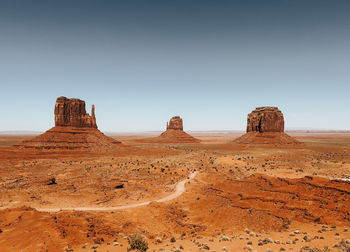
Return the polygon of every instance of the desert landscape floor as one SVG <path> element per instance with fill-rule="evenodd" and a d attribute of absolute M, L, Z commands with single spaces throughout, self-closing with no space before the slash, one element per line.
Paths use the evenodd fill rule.
<path fill-rule="evenodd" d="M 146 241 L 150 251 L 345 251 L 350 248 L 350 136 L 345 134 L 305 134 L 296 137 L 302 144 L 295 146 L 257 146 L 234 144 L 234 136 L 196 136 L 202 143 L 182 144 L 171 144 L 143 143 L 136 141 L 137 137 L 114 137 L 122 140 L 123 144 L 119 149 L 112 152 L 97 153 L 78 151 L 65 151 L 17 149 L 9 146 L 27 138 L 1 136 L 0 161 L 0 251 L 126 251 L 129 246 L 127 239 L 130 234 L 140 234 Z"/>

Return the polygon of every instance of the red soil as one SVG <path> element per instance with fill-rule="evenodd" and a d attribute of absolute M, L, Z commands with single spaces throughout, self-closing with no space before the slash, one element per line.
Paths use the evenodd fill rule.
<path fill-rule="evenodd" d="M 243 144 L 255 144 L 276 145 L 291 145 L 300 144 L 297 140 L 283 132 L 262 132 L 264 133 L 256 132 L 249 132 L 234 140 L 236 143 Z"/>
<path fill-rule="evenodd" d="M 97 129 L 93 128 L 71 127 L 65 127 L 57 126 L 52 128 L 44 133 L 30 140 L 26 140 L 15 146 L 22 148 L 49 149 L 66 149 L 70 150 L 77 149 L 83 149 L 97 151 L 103 151 L 107 150 L 112 149 L 117 145 L 122 143 L 118 141 L 105 135 Z"/>
<path fill-rule="evenodd" d="M 187 133 L 181 130 L 180 130 L 169 129 L 164 132 L 158 137 L 153 138 L 149 138 L 137 140 L 137 142 L 152 143 L 175 143 L 173 144 L 182 143 L 198 143 L 201 141 L 198 139 L 193 137 Z"/>
<path fill-rule="evenodd" d="M 329 180 L 324 178 L 307 176 L 303 178 L 295 179 L 272 177 L 264 175 L 253 175 L 244 179 L 232 179 L 228 177 L 224 178 L 218 174 L 213 173 L 204 175 L 200 184 L 206 184 L 198 189 L 197 185 L 192 185 L 194 195 L 198 195 L 199 199 L 188 202 L 191 215 L 195 221 L 206 225 L 206 230 L 210 233 L 216 230 L 221 230 L 244 229 L 245 227 L 257 231 L 285 230 L 292 221 L 307 223 L 336 224 L 342 226 L 350 226 L 350 182 L 338 180 Z"/>
<path fill-rule="evenodd" d="M 188 242 L 199 241 L 199 235 L 218 242 L 209 247 L 219 252 L 223 246 L 233 246 L 237 243 L 243 244 L 235 249 L 229 247 L 227 251 L 242 251 L 250 238 L 255 249 L 266 251 L 267 246 L 258 247 L 257 240 L 267 237 L 265 231 L 277 231 L 274 239 L 283 241 L 283 244 L 268 244 L 275 252 L 281 247 L 298 252 L 303 245 L 319 246 L 322 242 L 332 248 L 344 238 L 349 240 L 350 212 L 350 182 L 317 177 L 349 178 L 350 158 L 349 140 L 338 145 L 326 142 L 310 145 L 296 145 L 288 144 L 283 147 L 272 148 L 267 145 L 241 145 L 232 143 L 232 138 L 220 139 L 221 144 L 207 144 L 177 145 L 176 152 L 163 145 L 129 145 L 117 144 L 117 150 L 111 153 L 61 149 L 0 148 L 0 193 L 2 206 L 10 205 L 18 208 L 0 210 L 0 251 L 40 250 L 63 251 L 65 247 L 86 251 L 94 246 L 106 247 L 110 251 L 126 251 L 127 241 L 121 237 L 134 233 L 145 235 L 149 244 L 157 250 L 164 245 L 165 250 L 176 249 L 166 243 L 173 235 L 186 251 L 197 251 L 199 247 L 194 244 L 191 248 Z M 164 197 L 174 191 L 174 185 L 195 168 L 199 175 L 186 185 L 186 192 L 172 201 L 118 211 L 94 212 L 73 212 L 65 211 L 54 213 L 38 212 L 31 208 L 17 206 L 71 205 L 113 206 Z M 242 232 L 246 227 L 260 235 L 256 237 L 237 238 L 229 244 L 219 241 L 221 234 L 232 235 Z M 285 244 L 296 225 L 302 226 L 297 244 Z M 305 244 L 303 237 L 307 229 L 313 228 L 313 234 L 323 238 Z M 48 185 L 48 179 L 56 177 L 57 185 Z M 116 239 L 125 246 L 114 246 L 112 242 Z M 334 231 L 322 231 L 325 224 L 329 230 L 334 224 Z M 120 183 L 126 184 L 122 190 L 114 187 Z M 160 236 L 164 241 L 160 245 L 154 240 Z M 88 243 L 87 249 L 83 248 L 84 243 Z"/>

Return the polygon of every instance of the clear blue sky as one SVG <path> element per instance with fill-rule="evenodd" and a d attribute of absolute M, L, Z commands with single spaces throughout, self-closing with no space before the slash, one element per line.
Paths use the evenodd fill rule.
<path fill-rule="evenodd" d="M 185 130 L 233 130 L 246 129 L 246 115 L 257 106 L 271 105 L 280 107 L 285 116 L 286 128 L 329 129 L 350 129 L 350 1 L 294 0 L 258 1 L 192 1 L 188 0 L 134 1 L 47 0 L 37 1 L 1 0 L 0 5 L 0 103 L 1 113 L 0 130 L 46 130 L 54 125 L 54 104 L 57 97 L 62 96 L 84 99 L 90 111 L 91 104 L 95 104 L 98 127 L 103 131 L 129 131 L 162 130 L 171 116 L 176 115 L 183 117 Z"/>

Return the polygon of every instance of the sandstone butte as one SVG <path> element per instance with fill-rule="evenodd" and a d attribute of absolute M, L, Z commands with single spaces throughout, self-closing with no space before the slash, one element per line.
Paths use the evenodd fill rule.
<path fill-rule="evenodd" d="M 288 135 L 284 132 L 284 117 L 281 111 L 276 107 L 258 107 L 248 115 L 246 134 L 240 137 L 235 140 L 236 143 L 245 144 L 268 144 L 275 145 L 298 144 L 299 142 L 292 137 Z"/>
<path fill-rule="evenodd" d="M 166 131 L 163 132 L 160 136 L 151 138 L 139 139 L 138 138 L 137 142 L 150 143 L 167 143 L 171 144 L 172 143 L 176 144 L 187 143 L 198 143 L 201 141 L 198 139 L 193 137 L 187 133 L 183 131 L 183 120 L 179 116 L 175 116 L 170 119 L 170 120 L 166 125 Z"/>
<path fill-rule="evenodd" d="M 55 127 L 54 127 L 42 134 L 30 140 L 24 141 L 16 146 L 20 148 L 49 149 L 69 149 L 67 150 L 82 149 L 96 151 L 104 151 L 112 148 L 121 142 L 106 136 L 98 130 L 95 115 L 95 108 L 92 104 L 91 116 L 86 112 L 85 103 L 83 100 L 73 98 L 71 99 L 64 97 L 59 97 L 56 101 L 54 113 L 55 117 Z"/>
<path fill-rule="evenodd" d="M 169 122 L 167 122 L 166 131 L 161 134 L 158 138 L 160 142 L 175 143 L 196 143 L 200 142 L 200 140 L 196 138 L 193 137 L 187 133 L 183 131 L 183 120 L 179 116 L 175 116 L 171 118 Z"/>
<path fill-rule="evenodd" d="M 55 113 L 55 126 L 65 126 L 78 127 L 97 128 L 96 120 L 95 115 L 95 108 L 92 104 L 91 117 L 86 111 L 85 106 L 85 102 L 79 99 L 74 98 L 70 99 L 63 97 L 59 97 L 56 101 L 54 115 Z"/>

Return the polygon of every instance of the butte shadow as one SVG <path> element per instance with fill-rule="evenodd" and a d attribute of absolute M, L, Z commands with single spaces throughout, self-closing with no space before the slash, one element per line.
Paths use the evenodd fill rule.
<path fill-rule="evenodd" d="M 183 120 L 179 116 L 175 116 L 171 118 L 169 122 L 167 122 L 166 131 L 164 131 L 159 137 L 141 139 L 137 140 L 137 142 L 150 143 L 168 143 L 172 144 L 193 143 L 199 143 L 200 141 L 199 139 L 195 138 L 187 133 L 183 131 Z"/>
<path fill-rule="evenodd" d="M 299 145 L 300 143 L 295 139 L 284 132 L 284 118 L 282 112 L 276 107 L 258 107 L 248 115 L 246 134 L 234 140 L 235 143 L 244 144 L 274 145 Z"/>
<path fill-rule="evenodd" d="M 59 97 L 56 101 L 54 115 L 55 113 L 55 126 L 44 133 L 32 139 L 24 141 L 14 147 L 29 149 L 43 149 L 79 150 L 98 151 L 104 151 L 111 150 L 122 143 L 107 136 L 97 129 L 94 107 L 93 104 L 91 114 L 86 113 L 85 104 L 83 100 L 73 98 L 69 99 L 65 97 Z"/>

